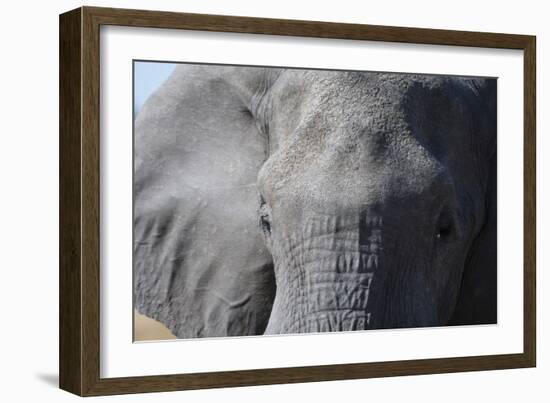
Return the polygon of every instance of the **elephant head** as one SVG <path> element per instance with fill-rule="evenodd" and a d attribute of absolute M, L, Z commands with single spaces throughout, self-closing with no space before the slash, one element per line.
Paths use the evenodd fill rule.
<path fill-rule="evenodd" d="M 496 322 L 496 79 L 404 74 L 196 65 L 181 65 L 144 106 L 135 122 L 134 301 L 137 310 L 163 323 L 178 337 L 190 337 L 334 331 L 487 323 Z"/>

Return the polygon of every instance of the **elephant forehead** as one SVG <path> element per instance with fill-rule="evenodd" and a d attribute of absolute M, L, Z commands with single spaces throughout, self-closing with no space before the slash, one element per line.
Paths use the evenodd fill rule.
<path fill-rule="evenodd" d="M 474 159 L 477 151 L 473 143 L 477 138 L 471 116 L 472 106 L 468 105 L 475 93 L 469 85 L 469 79 L 381 73 L 305 71 L 291 73 L 285 72 L 277 82 L 278 100 L 294 100 L 291 110 L 281 116 L 274 115 L 275 122 L 295 122 L 292 126 L 288 124 L 276 125 L 269 135 L 282 137 L 275 152 L 270 155 L 259 175 L 260 189 L 273 197 L 303 193 L 305 197 L 314 193 L 340 195 L 343 203 L 353 205 L 369 196 L 382 201 L 386 194 L 416 194 L 427 191 L 433 192 L 435 184 L 445 189 L 452 173 L 462 169 L 464 156 Z M 464 180 L 454 180 L 461 186 L 475 186 L 475 180 L 468 182 L 473 173 Z"/>
<path fill-rule="evenodd" d="M 285 74 L 284 79 L 278 81 L 273 90 L 274 120 L 286 120 L 289 116 L 283 116 L 279 111 L 285 111 L 285 106 L 289 104 L 293 107 L 292 111 L 286 110 L 287 114 L 301 115 L 298 124 L 305 126 L 315 126 L 319 129 L 329 126 L 339 126 L 347 122 L 354 122 L 366 119 L 371 113 L 374 105 L 380 108 L 387 108 L 399 102 L 400 95 L 397 88 L 389 76 L 372 73 L 329 71 L 292 71 Z"/>
<path fill-rule="evenodd" d="M 324 153 L 362 153 L 367 156 L 379 156 L 391 141 L 399 146 L 417 145 L 403 138 L 412 135 L 409 129 L 412 114 L 408 113 L 410 109 L 410 90 L 421 80 L 428 80 L 424 77 L 406 76 L 391 74 L 356 72 L 312 71 L 294 72 L 284 74 L 284 80 L 279 80 L 274 90 L 270 127 L 270 135 L 275 143 L 280 147 L 299 149 L 303 156 L 308 154 L 318 156 Z"/>
<path fill-rule="evenodd" d="M 349 76 L 327 71 L 333 75 L 335 79 L 318 84 L 313 88 L 305 89 L 307 96 L 301 95 L 305 99 L 297 112 L 300 116 L 295 126 L 279 133 L 276 126 L 271 135 L 283 137 L 278 140 L 279 148 L 270 157 L 263 171 L 270 171 L 281 178 L 290 178 L 311 166 L 320 164 L 327 167 L 356 169 L 379 168 L 391 159 L 421 163 L 425 163 L 427 156 L 426 150 L 412 135 L 403 106 L 404 93 L 398 91 L 394 88 L 383 91 L 385 96 L 379 96 L 380 92 L 375 85 L 386 85 L 376 80 L 371 82 L 360 75 Z M 354 95 L 343 95 L 348 87 L 342 87 L 341 83 L 356 84 L 349 89 Z M 277 119 L 286 120 L 286 116 L 281 116 Z M 388 95 L 391 91 L 395 92 L 395 96 Z"/>

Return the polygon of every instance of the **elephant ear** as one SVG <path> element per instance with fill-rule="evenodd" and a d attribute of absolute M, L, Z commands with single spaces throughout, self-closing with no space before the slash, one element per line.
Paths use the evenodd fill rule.
<path fill-rule="evenodd" d="M 257 68 L 237 68 L 226 66 L 180 65 L 163 85 L 148 99 L 135 121 L 134 190 L 134 307 L 140 312 L 164 324 L 179 338 L 262 334 L 267 324 L 275 291 L 275 283 L 271 257 L 264 245 L 259 223 L 256 183 L 257 174 L 266 157 L 266 140 L 255 121 L 253 106 L 266 91 L 265 70 Z"/>
<path fill-rule="evenodd" d="M 485 215 L 482 227 L 471 245 L 463 274 L 460 293 L 455 311 L 450 323 L 454 325 L 471 324 L 493 324 L 497 322 L 497 146 L 496 142 L 497 136 L 497 84 L 496 79 L 486 79 L 482 80 L 472 80 L 471 85 L 477 99 L 473 106 L 475 110 L 474 114 L 479 117 L 475 121 L 476 142 L 480 155 L 482 170 L 479 175 L 485 178 Z"/>

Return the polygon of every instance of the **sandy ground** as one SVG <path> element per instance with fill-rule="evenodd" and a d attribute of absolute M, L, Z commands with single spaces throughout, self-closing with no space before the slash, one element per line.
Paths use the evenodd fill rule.
<path fill-rule="evenodd" d="M 144 315 L 140 314 L 134 310 L 134 341 L 140 341 L 161 340 L 174 339 L 176 338 L 165 326 L 158 322 Z"/>

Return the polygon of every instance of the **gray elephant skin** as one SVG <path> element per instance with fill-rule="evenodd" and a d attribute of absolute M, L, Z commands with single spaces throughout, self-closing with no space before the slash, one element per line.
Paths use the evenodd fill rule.
<path fill-rule="evenodd" d="M 134 308 L 165 325 L 179 338 L 295 333 L 497 323 L 496 279 L 496 103 L 497 79 L 386 73 L 182 64 L 148 100 L 134 121 Z"/>

